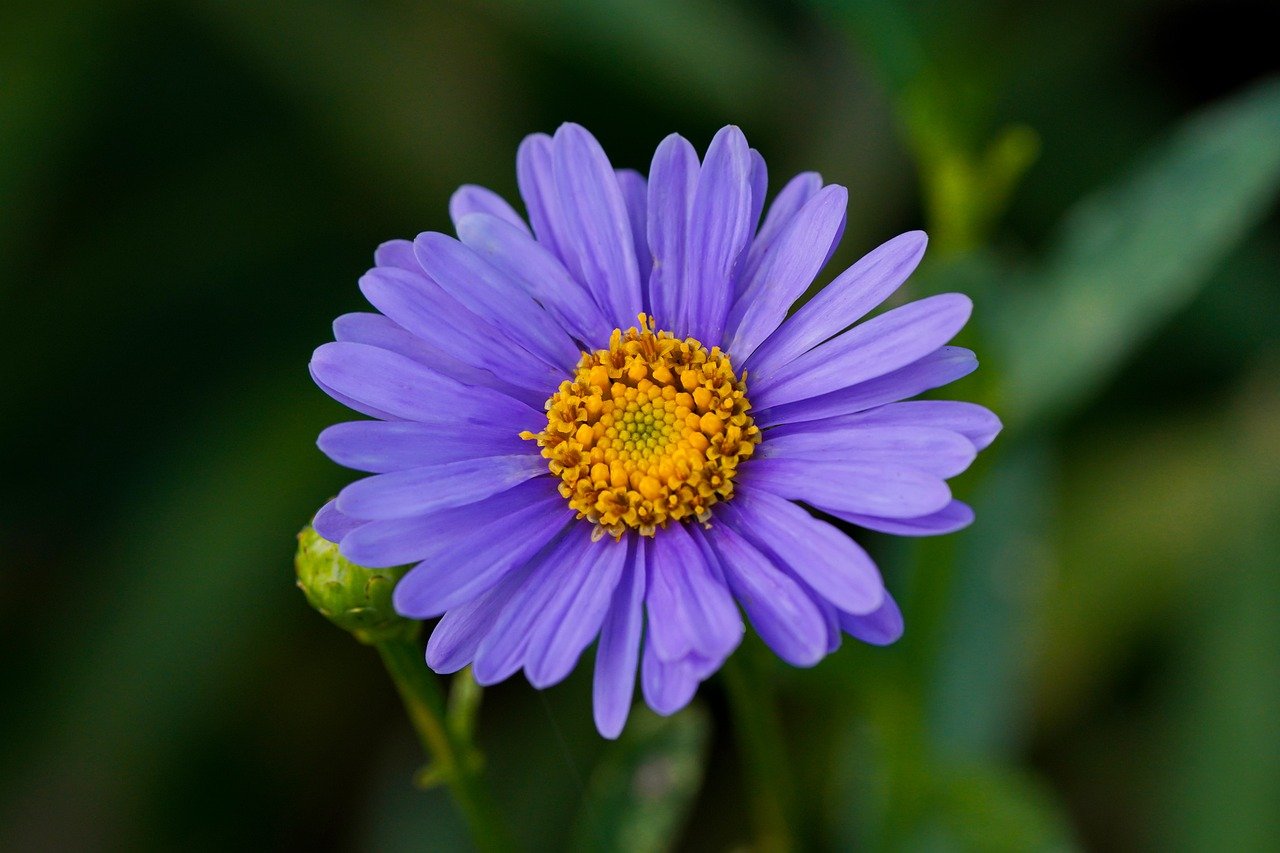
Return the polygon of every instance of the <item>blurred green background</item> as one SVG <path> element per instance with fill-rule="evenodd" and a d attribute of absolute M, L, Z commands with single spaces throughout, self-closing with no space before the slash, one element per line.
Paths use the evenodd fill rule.
<path fill-rule="evenodd" d="M 778 783 L 806 848 L 892 850 L 1280 850 L 1280 229 L 1275 202 L 1280 184 L 1280 13 L 1271 1 L 1097 0 L 1076 3 L 601 0 L 460 0 L 456 2 L 15 0 L 0 10 L 0 290 L 5 327 L 0 632 L 6 661 L 0 706 L 0 847 L 18 850 L 467 850 L 463 827 L 444 793 L 411 786 L 422 756 L 376 656 L 313 614 L 292 584 L 293 533 L 349 477 L 314 449 L 315 433 L 346 415 L 309 383 L 305 364 L 335 315 L 365 307 L 354 283 L 381 240 L 448 228 L 447 197 L 460 182 L 482 183 L 514 198 L 514 151 L 522 136 L 573 119 L 592 129 L 617 165 L 644 168 L 661 137 L 678 130 L 702 149 L 721 124 L 738 123 L 769 162 L 772 189 L 805 168 L 850 188 L 849 228 L 826 276 L 897 232 L 926 226 L 932 249 L 907 296 L 960 287 L 978 302 L 967 337 L 984 367 L 948 392 L 992 405 L 1008 428 L 983 462 L 953 484 L 980 512 L 974 528 L 935 543 L 864 536 L 908 612 L 907 638 L 888 650 L 846 645 L 812 671 L 788 670 L 747 644 L 762 702 L 772 695 L 790 755 Z M 747 849 L 756 843 L 748 775 L 721 679 L 705 684 L 694 707 L 665 722 L 637 711 L 622 742 L 602 742 L 591 727 L 588 665 L 543 695 L 518 679 L 486 691 L 478 726 L 488 774 L 511 825 L 528 849 Z"/>

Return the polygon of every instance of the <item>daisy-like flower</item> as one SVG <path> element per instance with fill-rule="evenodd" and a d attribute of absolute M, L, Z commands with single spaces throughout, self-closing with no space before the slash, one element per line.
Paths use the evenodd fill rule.
<path fill-rule="evenodd" d="M 970 317 L 970 299 L 950 293 L 911 302 L 854 325 L 898 288 L 918 264 L 927 240 L 921 231 L 897 236 L 858 261 L 789 318 L 788 311 L 831 257 L 845 225 L 846 190 L 805 172 L 784 185 L 761 220 L 767 185 L 765 163 L 735 126 L 719 131 L 701 161 L 688 141 L 672 134 L 657 148 L 648 175 L 613 168 L 597 141 L 581 126 L 565 123 L 553 136 L 528 136 L 517 153 L 517 176 L 529 222 L 486 188 L 463 186 L 449 204 L 458 239 L 437 232 L 381 245 L 360 289 L 379 312 L 342 315 L 310 363 L 314 380 L 332 397 L 372 419 L 337 424 L 321 433 L 319 447 L 341 465 L 374 474 L 349 485 L 317 515 L 314 527 L 350 560 L 371 568 L 416 563 L 394 590 L 396 610 L 418 620 L 441 616 L 427 645 L 426 663 L 443 674 L 471 665 L 480 684 L 499 682 L 522 668 L 536 688 L 564 679 L 596 638 L 594 709 L 599 732 L 614 738 L 625 724 L 638 672 L 645 701 L 660 714 L 678 711 L 739 644 L 746 619 L 781 659 L 810 667 L 840 645 L 842 632 L 875 645 L 893 642 L 902 633 L 902 615 L 865 550 L 811 509 L 874 531 L 913 536 L 954 532 L 972 521 L 971 509 L 952 498 L 945 479 L 962 472 L 1001 427 L 989 410 L 961 401 L 902 401 L 966 375 L 977 366 L 973 352 L 946 345 Z"/>

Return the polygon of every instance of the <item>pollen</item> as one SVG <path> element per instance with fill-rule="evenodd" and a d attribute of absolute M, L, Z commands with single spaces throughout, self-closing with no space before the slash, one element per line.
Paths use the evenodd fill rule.
<path fill-rule="evenodd" d="M 715 347 L 708 350 L 694 338 L 679 340 L 667 331 L 653 331 L 653 318 L 641 315 L 639 328 L 612 331 L 608 348 L 584 354 L 571 380 L 565 380 L 547 402 L 547 427 L 542 433 L 522 432 L 523 439 L 536 440 L 552 474 L 562 479 L 558 489 L 578 515 L 598 525 L 597 534 L 619 538 L 629 529 L 650 536 L 670 522 L 708 521 L 713 504 L 732 498 L 738 466 L 752 455 L 761 435 L 750 415 L 744 376 L 736 376 L 728 356 Z"/>

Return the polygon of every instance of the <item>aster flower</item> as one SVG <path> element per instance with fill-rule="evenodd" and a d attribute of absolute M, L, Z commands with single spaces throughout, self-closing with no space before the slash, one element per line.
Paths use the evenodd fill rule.
<path fill-rule="evenodd" d="M 427 664 L 445 674 L 471 664 L 480 683 L 496 683 L 522 669 L 539 689 L 561 681 L 596 638 L 594 711 L 600 733 L 614 738 L 625 724 L 637 675 L 647 704 L 664 715 L 682 708 L 741 641 L 745 618 L 779 657 L 796 666 L 811 666 L 840 645 L 842 632 L 869 643 L 888 644 L 902 634 L 902 615 L 865 550 L 810 509 L 871 530 L 910 536 L 955 532 L 973 520 L 970 508 L 952 498 L 945 479 L 962 472 L 999 431 L 999 420 L 978 405 L 947 401 L 903 401 L 968 374 L 977 366 L 971 351 L 946 345 L 969 318 L 971 302 L 955 293 L 908 303 L 856 324 L 903 283 L 924 254 L 924 233 L 904 233 L 864 256 L 789 318 L 787 313 L 828 261 L 844 228 L 847 192 L 807 172 L 786 183 L 762 217 L 767 186 L 765 163 L 735 126 L 718 132 L 701 162 L 690 143 L 674 134 L 658 146 L 648 176 L 614 167 L 586 129 L 566 123 L 551 137 L 533 134 L 518 149 L 517 174 L 528 223 L 501 197 L 477 186 L 459 188 L 449 204 L 458 239 L 434 232 L 383 244 L 359 287 L 380 313 L 345 314 L 310 362 L 313 379 L 331 396 L 368 417 L 326 428 L 318 444 L 334 462 L 375 475 L 350 484 L 318 514 L 314 527 L 352 561 L 373 568 L 415 564 L 394 590 L 396 610 L 414 619 L 441 617 L 427 644 Z"/>

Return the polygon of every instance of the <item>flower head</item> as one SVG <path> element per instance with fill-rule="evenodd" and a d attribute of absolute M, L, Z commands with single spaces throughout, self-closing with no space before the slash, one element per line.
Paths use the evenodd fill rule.
<path fill-rule="evenodd" d="M 328 394 L 371 419 L 338 424 L 321 433 L 319 447 L 338 463 L 375 475 L 350 484 L 316 517 L 316 529 L 355 563 L 377 567 L 415 564 L 394 590 L 396 610 L 412 619 L 442 616 L 427 645 L 427 664 L 443 673 L 471 664 L 481 683 L 499 682 L 522 668 L 538 688 L 562 680 L 597 638 L 594 714 L 601 733 L 615 737 L 626 721 L 638 669 L 644 698 L 659 714 L 677 711 L 739 644 L 746 619 L 781 658 L 809 666 L 840 645 L 842 631 L 869 643 L 890 643 L 902 633 L 901 615 L 870 558 L 855 542 L 805 506 L 868 529 L 903 535 L 931 535 L 959 530 L 973 520 L 970 509 L 952 498 L 945 480 L 964 470 L 1000 429 L 998 419 L 978 405 L 948 401 L 902 401 L 966 375 L 977 366 L 971 351 L 946 345 L 970 316 L 969 299 L 950 293 L 912 302 L 857 324 L 906 280 L 925 250 L 923 233 L 902 234 L 863 257 L 790 317 L 787 312 L 825 266 L 843 230 L 847 192 L 807 172 L 786 183 L 761 219 L 767 182 L 764 161 L 734 126 L 719 131 L 702 159 L 676 134 L 660 144 L 647 177 L 612 167 L 598 143 L 581 127 L 566 123 L 553 136 L 533 135 L 519 147 L 517 175 L 529 222 L 489 190 L 466 185 L 450 201 L 458 239 L 434 232 L 383 244 L 359 285 L 379 313 L 349 314 L 335 321 L 335 341 L 315 351 L 311 375 Z"/>

